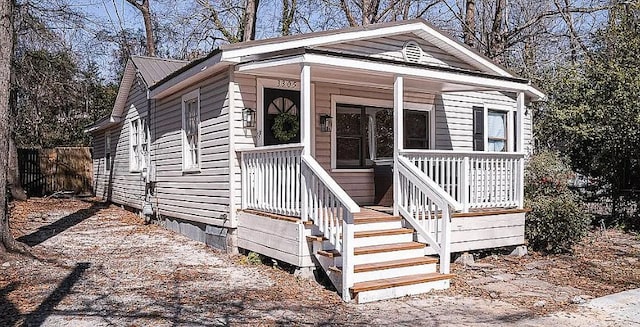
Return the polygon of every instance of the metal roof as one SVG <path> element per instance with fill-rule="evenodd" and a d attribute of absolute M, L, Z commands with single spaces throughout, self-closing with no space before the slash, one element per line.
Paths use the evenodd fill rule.
<path fill-rule="evenodd" d="M 178 70 L 189 63 L 188 61 L 170 59 L 166 59 L 154 57 L 136 56 L 132 56 L 131 59 L 138 70 L 138 71 L 148 87 L 150 87 L 156 84 L 172 73 Z"/>

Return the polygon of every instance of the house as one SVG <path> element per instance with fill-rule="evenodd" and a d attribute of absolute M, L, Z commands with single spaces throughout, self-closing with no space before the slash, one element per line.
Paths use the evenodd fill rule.
<path fill-rule="evenodd" d="M 524 244 L 523 175 L 525 155 L 531 150 L 532 126 L 527 106 L 545 96 L 529 83 L 441 32 L 423 20 L 411 20 L 226 45 L 198 61 L 186 62 L 134 56 L 128 61 L 112 115 L 88 128 L 94 139 L 95 190 L 98 196 L 143 211 L 171 229 L 226 251 L 251 250 L 294 265 L 305 271 L 320 266 L 327 274 L 345 301 L 367 302 L 449 287 L 451 253 Z"/>

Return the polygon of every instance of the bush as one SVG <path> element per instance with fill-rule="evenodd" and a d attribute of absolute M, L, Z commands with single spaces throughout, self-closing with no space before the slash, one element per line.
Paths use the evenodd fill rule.
<path fill-rule="evenodd" d="M 579 242 L 586 234 L 589 228 L 591 221 L 591 217 L 584 213 L 582 205 L 577 196 L 568 192 L 561 195 L 556 195 L 552 196 L 544 195 L 538 196 L 533 199 L 526 202 L 527 207 L 531 208 L 531 212 L 527 214 L 525 229 L 525 233 L 529 246 L 535 250 L 551 253 L 559 253 L 570 252 L 573 245 Z"/>
<path fill-rule="evenodd" d="M 548 253 L 557 253 L 570 252 L 572 246 L 578 242 L 586 235 L 592 219 L 590 215 L 585 212 L 582 200 L 569 189 L 568 182 L 574 174 L 565 161 L 554 152 L 541 152 L 530 157 L 525 172 L 525 206 L 532 211 L 527 214 L 525 226 L 525 235 L 531 248 Z"/>

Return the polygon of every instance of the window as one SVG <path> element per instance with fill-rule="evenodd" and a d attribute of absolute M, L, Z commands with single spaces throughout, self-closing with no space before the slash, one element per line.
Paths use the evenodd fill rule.
<path fill-rule="evenodd" d="M 509 138 L 514 136 L 509 131 L 509 117 L 510 113 L 507 111 L 491 110 L 487 110 L 483 107 L 473 107 L 473 151 L 507 152 L 510 144 Z"/>
<path fill-rule="evenodd" d="M 430 145 L 429 130 L 430 121 L 429 120 L 429 112 L 425 111 L 405 110 L 404 115 L 404 148 L 409 149 L 429 149 Z"/>
<path fill-rule="evenodd" d="M 130 171 L 134 172 L 143 171 L 146 167 L 146 159 L 148 151 L 148 130 L 146 117 L 138 118 L 131 121 L 130 130 Z"/>
<path fill-rule="evenodd" d="M 182 96 L 182 125 L 183 165 L 183 171 L 198 171 L 200 163 L 200 112 L 199 89 Z"/>
<path fill-rule="evenodd" d="M 111 170 L 111 138 L 110 131 L 106 131 L 105 134 L 105 171 L 108 172 Z"/>
<path fill-rule="evenodd" d="M 487 115 L 487 141 L 488 151 L 497 152 L 507 152 L 507 112 L 501 111 L 488 110 Z"/>

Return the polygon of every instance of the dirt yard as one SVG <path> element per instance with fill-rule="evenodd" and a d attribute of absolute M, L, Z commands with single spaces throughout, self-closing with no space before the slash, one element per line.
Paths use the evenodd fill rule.
<path fill-rule="evenodd" d="M 363 305 L 343 304 L 337 294 L 312 281 L 301 279 L 280 269 L 248 262 L 247 257 L 226 255 L 154 225 L 147 225 L 135 215 L 119 208 L 92 201 L 41 199 L 32 199 L 13 206 L 11 220 L 14 236 L 31 247 L 38 260 L 12 255 L 0 256 L 0 326 L 175 326 L 260 325 L 433 325 L 450 326 L 471 325 L 478 326 L 511 325 L 545 326 L 569 319 L 579 325 L 614 325 L 589 312 L 585 313 L 580 304 L 590 298 L 640 287 L 640 242 L 638 237 L 616 231 L 594 232 L 579 245 L 574 256 L 544 256 L 534 253 L 521 259 L 500 255 L 488 255 L 470 266 L 452 265 L 456 276 L 451 289 L 436 293 Z"/>

